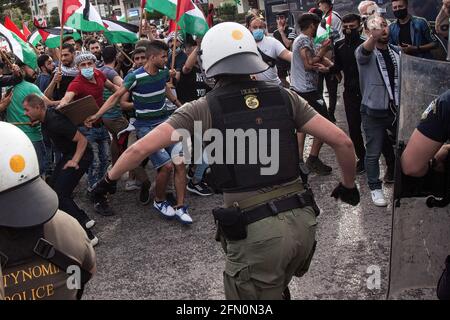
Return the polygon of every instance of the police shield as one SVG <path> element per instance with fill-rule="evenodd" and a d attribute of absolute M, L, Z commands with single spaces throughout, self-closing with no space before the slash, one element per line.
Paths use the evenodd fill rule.
<path fill-rule="evenodd" d="M 450 254 L 450 207 L 438 208 L 429 208 L 426 203 L 426 196 L 431 195 L 442 196 L 446 190 L 440 190 L 440 184 L 436 182 L 433 186 L 412 182 L 405 182 L 401 177 L 399 158 L 411 135 L 418 124 L 424 111 L 436 98 L 450 87 L 450 62 L 428 60 L 402 54 L 401 61 L 401 83 L 400 106 L 398 116 L 397 157 L 396 182 L 394 188 L 394 197 L 391 244 L 390 272 L 388 298 L 394 299 L 411 298 L 436 298 L 436 287 L 444 266 L 445 257 Z"/>

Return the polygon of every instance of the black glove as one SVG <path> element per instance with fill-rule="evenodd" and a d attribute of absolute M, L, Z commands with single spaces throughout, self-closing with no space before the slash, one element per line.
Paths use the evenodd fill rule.
<path fill-rule="evenodd" d="M 96 196 L 104 196 L 108 194 L 112 194 L 116 193 L 117 189 L 117 181 L 110 180 L 107 173 L 106 173 L 104 177 L 93 185 L 92 193 Z"/>
<path fill-rule="evenodd" d="M 341 182 L 334 190 L 331 195 L 333 197 L 337 199 L 339 199 L 339 198 L 344 202 L 349 204 L 353 206 L 356 206 L 360 201 L 360 195 L 358 189 L 355 184 L 355 188 L 349 189 L 343 186 Z"/>

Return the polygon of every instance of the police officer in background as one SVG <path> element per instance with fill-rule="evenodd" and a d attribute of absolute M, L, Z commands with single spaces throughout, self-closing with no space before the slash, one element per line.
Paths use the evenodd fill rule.
<path fill-rule="evenodd" d="M 350 139 L 338 128 L 318 114 L 302 99 L 294 93 L 278 86 L 251 80 L 250 75 L 265 71 L 268 67 L 261 59 L 253 36 L 247 29 L 237 23 L 225 22 L 212 27 L 203 38 L 200 58 L 207 77 L 214 77 L 217 82 L 215 87 L 207 96 L 182 106 L 169 119 L 133 145 L 119 159 L 115 165 L 97 185 L 95 191 L 101 193 L 115 193 L 116 182 L 122 174 L 137 166 L 149 155 L 172 143 L 171 135 L 177 140 L 178 129 L 187 129 L 192 136 L 194 129 L 194 121 L 201 121 L 203 132 L 214 127 L 224 135 L 227 130 L 252 129 L 259 133 L 274 130 L 279 131 L 279 139 L 276 143 L 280 148 L 276 155 L 279 160 L 278 170 L 268 176 L 260 173 L 266 166 L 258 159 L 256 164 L 223 164 L 215 163 L 211 165 L 212 174 L 223 190 L 224 207 L 212 210 L 226 255 L 224 278 L 225 295 L 227 299 L 281 299 L 287 296 L 289 283 L 293 276 L 302 276 L 308 269 L 315 247 L 316 218 L 319 211 L 310 190 L 305 190 L 300 180 L 298 149 L 296 135 L 297 130 L 316 136 L 333 147 L 342 170 L 342 180 L 331 195 L 353 205 L 359 204 L 359 193 L 355 183 L 355 153 Z M 252 145 L 244 141 L 246 150 L 237 150 L 239 154 L 250 154 Z M 230 146 L 215 146 L 224 154 L 228 154 Z"/>
<path fill-rule="evenodd" d="M 445 163 L 450 151 L 450 144 L 445 144 L 450 138 L 450 90 L 446 90 L 439 98 L 432 102 L 424 112 L 420 123 L 411 136 L 403 153 L 401 159 L 401 165 L 403 173 L 408 176 L 419 177 L 425 176 L 429 170 L 445 171 Z M 445 261 L 446 267 L 439 281 L 437 293 L 439 299 L 450 300 L 450 254 Z"/>
<path fill-rule="evenodd" d="M 55 192 L 40 178 L 37 157 L 31 142 L 21 130 L 14 126 L 5 122 L 0 122 L 0 194 L 0 264 L 3 275 L 0 279 L 0 299 L 11 300 L 73 300 L 81 297 L 83 286 L 90 279 L 96 268 L 95 253 L 85 232 L 74 218 L 58 209 L 58 198 Z"/>

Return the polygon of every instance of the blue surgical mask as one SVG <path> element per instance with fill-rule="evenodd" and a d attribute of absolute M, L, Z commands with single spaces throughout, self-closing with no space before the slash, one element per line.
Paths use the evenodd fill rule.
<path fill-rule="evenodd" d="M 263 39 L 265 34 L 264 35 L 264 30 L 262 29 L 258 29 L 253 31 L 253 36 L 255 40 L 256 41 L 258 42 L 262 40 Z"/>
<path fill-rule="evenodd" d="M 81 72 L 82 76 L 89 80 L 93 78 L 94 76 L 94 68 L 92 67 L 88 68 L 81 69 Z"/>

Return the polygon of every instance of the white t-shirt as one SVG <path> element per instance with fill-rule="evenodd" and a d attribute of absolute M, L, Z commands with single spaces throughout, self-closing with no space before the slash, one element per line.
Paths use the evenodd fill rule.
<path fill-rule="evenodd" d="M 261 51 L 266 55 L 276 60 L 280 55 L 286 49 L 282 43 L 276 39 L 268 36 L 264 36 L 263 40 L 256 43 L 260 51 Z M 275 67 L 270 68 L 262 73 L 256 74 L 255 76 L 257 80 L 270 82 L 277 85 L 281 84 L 281 81 L 278 76 L 278 71 L 276 65 Z"/>

